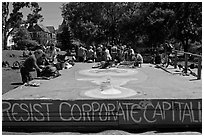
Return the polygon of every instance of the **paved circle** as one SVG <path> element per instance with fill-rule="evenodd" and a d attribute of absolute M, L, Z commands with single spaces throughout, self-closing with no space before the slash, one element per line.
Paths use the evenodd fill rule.
<path fill-rule="evenodd" d="M 113 87 L 115 88 L 110 88 L 102 91 L 99 89 L 94 89 L 83 92 L 84 95 L 89 97 L 96 98 L 110 99 L 117 98 L 124 98 L 140 94 L 140 92 L 137 92 L 131 89 L 129 89 L 121 87 Z"/>
<path fill-rule="evenodd" d="M 129 97 L 140 94 L 141 93 L 137 91 L 137 92 L 131 89 L 122 87 L 121 86 L 131 80 L 139 80 L 135 78 L 135 77 L 138 72 L 137 70 L 133 69 L 125 69 L 115 68 L 112 68 L 108 69 L 91 69 L 83 70 L 79 71 L 79 74 L 86 75 L 87 77 L 91 76 L 93 78 L 87 78 L 88 81 L 88 79 L 92 82 L 96 83 L 100 87 L 81 92 L 83 93 L 80 93 L 84 96 L 86 96 L 96 98 L 102 98 L 106 99 L 117 98 L 124 98 Z M 123 77 L 123 76 L 127 76 L 128 77 Z M 134 76 L 134 78 L 130 77 L 133 76 Z M 122 76 L 121 78 L 119 77 Z M 99 77 L 101 78 L 96 78 Z"/>
<path fill-rule="evenodd" d="M 114 68 L 110 68 L 108 69 L 92 69 L 82 70 L 78 72 L 81 74 L 91 76 L 107 76 L 105 75 L 114 76 L 125 76 L 135 74 L 139 72 L 137 70 L 129 69 L 124 69 Z"/>

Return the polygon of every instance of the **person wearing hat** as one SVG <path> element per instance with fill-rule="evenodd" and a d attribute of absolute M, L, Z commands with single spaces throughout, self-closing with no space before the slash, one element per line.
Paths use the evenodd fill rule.
<path fill-rule="evenodd" d="M 22 79 L 23 84 L 26 83 L 27 83 L 32 80 L 32 77 L 31 72 L 35 70 L 33 69 L 35 69 L 40 72 L 43 70 L 37 65 L 37 60 L 41 58 L 43 55 L 44 57 L 44 52 L 40 49 L 37 50 L 34 53 L 34 55 L 29 56 L 24 62 L 21 68 L 20 67 L 20 71 Z"/>

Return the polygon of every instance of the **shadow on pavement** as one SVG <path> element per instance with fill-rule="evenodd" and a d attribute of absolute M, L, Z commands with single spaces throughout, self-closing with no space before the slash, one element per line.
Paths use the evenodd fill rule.
<path fill-rule="evenodd" d="M 22 83 L 11 83 L 11 85 L 16 85 L 19 86 L 24 84 Z"/>

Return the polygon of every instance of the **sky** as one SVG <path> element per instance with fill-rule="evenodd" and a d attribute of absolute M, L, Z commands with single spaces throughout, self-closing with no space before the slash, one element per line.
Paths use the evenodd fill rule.
<path fill-rule="evenodd" d="M 38 2 L 39 6 L 42 7 L 42 10 L 39 12 L 43 17 L 44 18 L 42 22 L 40 23 L 43 24 L 45 26 L 54 26 L 56 30 L 57 28 L 58 30 L 59 24 L 60 26 L 63 20 L 62 16 L 61 15 L 61 10 L 60 8 L 63 3 L 64 2 Z M 20 11 L 22 11 L 24 17 L 22 18 L 25 19 L 26 19 L 28 14 L 32 12 L 30 12 L 30 9 L 26 8 L 24 8 Z M 12 10 L 12 6 L 11 2 L 9 6 L 10 10 Z"/>
<path fill-rule="evenodd" d="M 42 24 L 46 26 L 54 26 L 56 30 L 60 24 L 61 26 L 62 21 L 61 10 L 60 8 L 62 4 L 61 2 L 39 2 L 40 7 L 42 7 L 41 16 L 42 14 L 44 19 L 42 23 Z"/>

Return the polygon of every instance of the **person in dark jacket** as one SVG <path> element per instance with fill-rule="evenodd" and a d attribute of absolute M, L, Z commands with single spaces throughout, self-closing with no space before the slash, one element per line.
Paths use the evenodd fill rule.
<path fill-rule="evenodd" d="M 23 83 L 27 83 L 32 80 L 32 77 L 31 72 L 35 70 L 33 69 L 35 69 L 40 72 L 43 70 L 37 65 L 37 60 L 41 58 L 44 54 L 44 52 L 43 51 L 39 49 L 40 50 L 36 50 L 34 53 L 34 55 L 29 56 L 25 61 L 20 69 L 21 77 L 22 77 L 22 81 Z"/>

